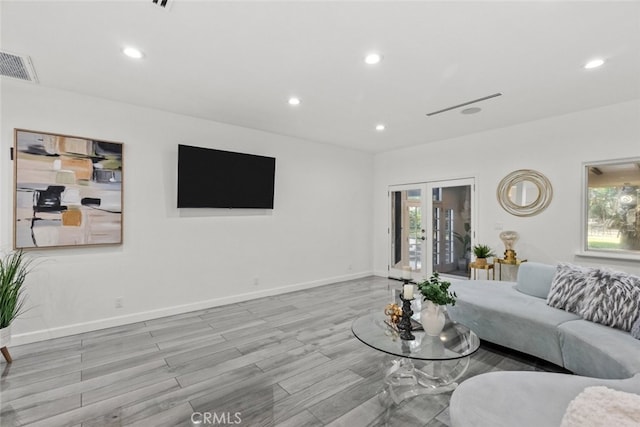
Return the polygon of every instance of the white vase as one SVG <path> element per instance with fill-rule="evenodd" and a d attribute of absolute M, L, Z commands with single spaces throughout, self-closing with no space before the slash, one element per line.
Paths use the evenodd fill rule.
<path fill-rule="evenodd" d="M 421 310 L 420 315 L 421 323 L 427 335 L 432 336 L 438 336 L 443 329 L 445 324 L 445 317 L 443 307 L 439 305 L 437 305 L 430 301 L 426 301 L 426 303 Z"/>
<path fill-rule="evenodd" d="M 9 345 L 11 340 L 11 325 L 8 326 L 8 327 L 0 329 L 0 349 Z"/>

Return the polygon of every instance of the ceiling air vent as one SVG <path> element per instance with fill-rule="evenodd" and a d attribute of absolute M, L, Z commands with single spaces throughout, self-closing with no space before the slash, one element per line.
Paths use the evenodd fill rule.
<path fill-rule="evenodd" d="M 37 83 L 37 77 L 32 63 L 30 58 L 26 56 L 21 56 L 6 52 L 0 51 L 0 75 L 18 79 L 35 83 Z"/>
<path fill-rule="evenodd" d="M 483 101 L 493 98 L 498 97 L 502 95 L 501 93 L 497 93 L 469 101 L 456 105 L 426 114 L 427 116 L 431 116 L 443 113 L 452 110 L 466 106 L 472 104 Z M 473 111 L 476 112 L 478 111 Z M 470 113 L 465 113 L 468 114 Z"/>

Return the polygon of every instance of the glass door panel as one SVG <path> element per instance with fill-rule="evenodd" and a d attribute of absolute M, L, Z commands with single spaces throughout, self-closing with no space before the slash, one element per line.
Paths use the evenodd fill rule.
<path fill-rule="evenodd" d="M 431 247 L 430 264 L 428 270 L 429 274 L 434 271 L 445 274 L 468 277 L 468 269 L 472 240 L 472 215 L 473 179 L 462 179 L 449 181 L 433 182 L 428 184 L 428 190 L 432 196 L 429 209 L 432 213 L 431 229 L 427 233 L 431 238 Z"/>
<path fill-rule="evenodd" d="M 391 247 L 389 270 L 390 277 L 401 278 L 409 269 L 414 278 L 423 276 L 425 264 L 425 247 L 426 231 L 424 223 L 424 204 L 425 184 L 416 186 L 401 186 L 391 187 L 389 192 L 391 213 L 391 218 L 389 230 Z"/>

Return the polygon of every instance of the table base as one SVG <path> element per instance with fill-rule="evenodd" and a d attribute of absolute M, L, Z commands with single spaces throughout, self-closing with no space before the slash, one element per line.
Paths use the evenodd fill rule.
<path fill-rule="evenodd" d="M 384 382 L 385 386 L 378 396 L 380 402 L 386 405 L 393 403 L 400 404 L 403 400 L 420 395 L 432 395 L 449 392 L 455 389 L 458 385 L 456 381 L 462 376 L 469 366 L 470 358 L 465 357 L 460 359 L 450 360 L 441 360 L 428 362 L 420 369 L 416 368 L 411 359 L 405 358 L 395 360 L 391 362 L 391 366 L 386 369 Z"/>

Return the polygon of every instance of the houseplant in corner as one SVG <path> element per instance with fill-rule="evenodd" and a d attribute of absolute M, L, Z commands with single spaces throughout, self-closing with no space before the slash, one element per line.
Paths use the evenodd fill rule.
<path fill-rule="evenodd" d="M 444 327 L 445 321 L 443 306 L 448 304 L 455 305 L 457 295 L 453 292 L 449 291 L 450 282 L 441 280 L 438 273 L 434 272 L 429 279 L 417 284 L 418 289 L 423 297 L 423 301 L 426 302 L 420 313 L 420 319 L 423 327 L 427 335 L 432 336 L 438 336 Z"/>
<path fill-rule="evenodd" d="M 458 269 L 464 272 L 468 271 L 468 263 L 470 259 L 471 253 L 471 238 L 470 229 L 471 231 L 470 223 L 466 222 L 464 224 L 464 229 L 465 233 L 463 234 L 457 232 L 453 232 L 453 237 L 458 241 L 461 250 L 461 254 L 458 258 Z"/>
<path fill-rule="evenodd" d="M 476 258 L 475 263 L 476 266 L 483 266 L 487 264 L 486 258 L 490 257 L 495 256 L 494 252 L 492 250 L 488 245 L 478 244 L 473 247 L 473 252 Z"/>
<path fill-rule="evenodd" d="M 0 349 L 7 362 L 10 364 L 12 360 L 6 347 L 9 343 L 11 338 L 11 325 L 14 319 L 18 317 L 23 311 L 25 299 L 23 284 L 29 272 L 32 260 L 26 257 L 21 249 L 18 251 L 13 251 L 0 257 Z"/>

